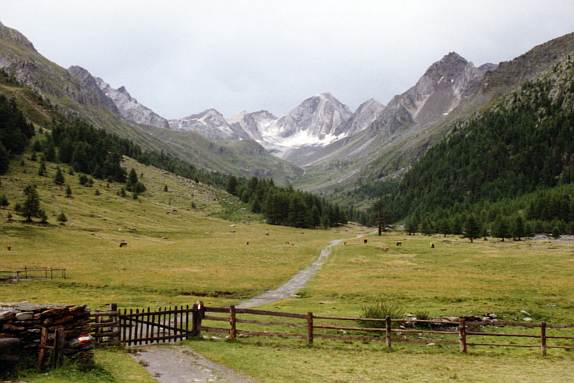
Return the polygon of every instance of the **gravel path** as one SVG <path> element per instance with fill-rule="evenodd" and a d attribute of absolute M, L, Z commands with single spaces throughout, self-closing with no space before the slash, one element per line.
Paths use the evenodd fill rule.
<path fill-rule="evenodd" d="M 252 298 L 242 302 L 237 305 L 238 308 L 251 308 L 272 303 L 295 296 L 297 292 L 307 284 L 307 283 L 320 268 L 332 252 L 332 248 L 338 245 L 343 241 L 339 240 L 334 240 L 326 247 L 321 250 L 320 254 L 311 265 L 295 274 L 291 279 L 284 284 L 274 290 L 270 290 Z"/>
<path fill-rule="evenodd" d="M 218 364 L 214 363 L 184 346 L 155 346 L 141 348 L 133 357 L 144 366 L 155 378 L 160 383 L 216 382 L 235 383 L 254 383 L 252 379 L 243 376 L 233 370 Z M 252 298 L 239 303 L 236 307 L 243 308 L 252 308 L 292 297 L 307 283 L 320 268 L 331 254 L 334 247 L 340 244 L 342 240 L 335 240 L 330 242 L 328 246 L 322 249 L 319 256 L 306 268 L 300 271 L 285 283 L 279 287 Z"/>

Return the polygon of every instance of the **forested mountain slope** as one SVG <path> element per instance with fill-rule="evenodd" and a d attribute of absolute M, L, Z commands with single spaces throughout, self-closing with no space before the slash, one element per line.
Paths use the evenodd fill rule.
<path fill-rule="evenodd" d="M 292 180 L 302 172 L 299 168 L 274 157 L 262 150 L 254 156 L 250 156 L 249 151 L 237 150 L 235 143 L 220 142 L 214 143 L 193 132 L 177 132 L 169 129 L 134 123 L 123 117 L 113 101 L 100 88 L 97 79 L 84 69 L 79 67 L 63 68 L 42 56 L 28 39 L 19 32 L 0 24 L 0 68 L 18 83 L 0 87 L 0 93 L 13 98 L 15 92 L 23 92 L 17 84 L 23 84 L 30 88 L 37 96 L 25 98 L 31 105 L 22 107 L 29 110 L 38 109 L 40 104 L 55 110 L 70 118 L 80 118 L 96 127 L 129 139 L 145 148 L 169 153 L 202 168 L 242 176 L 264 175 L 273 177 L 280 183 L 286 183 Z"/>
<path fill-rule="evenodd" d="M 523 214 L 527 218 L 562 221 L 565 225 L 574 220 L 573 189 L 566 187 L 574 182 L 574 61 L 569 57 L 535 80 L 528 81 L 517 90 L 496 102 L 484 111 L 467 120 L 454 124 L 451 134 L 427 152 L 406 174 L 392 203 L 396 216 L 427 217 L 434 217 L 432 221 L 449 218 L 459 213 L 481 210 L 489 210 L 489 204 L 505 199 L 512 200 L 528 193 L 537 192 L 528 211 L 513 211 L 509 214 Z M 553 193 L 557 193 L 561 209 L 547 207 L 555 213 L 535 213 L 534 210 L 545 210 L 538 204 L 551 203 Z M 497 214 L 486 214 L 485 225 L 495 220 Z M 564 185 L 559 191 L 552 192 L 552 188 Z"/>

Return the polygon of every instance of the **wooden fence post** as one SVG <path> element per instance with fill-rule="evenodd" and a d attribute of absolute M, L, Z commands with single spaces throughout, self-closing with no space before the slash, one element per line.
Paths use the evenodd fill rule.
<path fill-rule="evenodd" d="M 235 341 L 236 339 L 237 332 L 236 325 L 236 309 L 234 305 L 231 305 L 229 309 L 230 315 L 229 321 L 230 325 L 230 334 L 229 332 L 230 337 L 229 341 Z"/>
<path fill-rule="evenodd" d="M 542 356 L 546 356 L 547 354 L 547 343 L 546 330 L 547 326 L 546 322 L 542 321 L 540 326 L 541 328 L 541 348 Z"/>
<path fill-rule="evenodd" d="M 313 335 L 314 337 L 313 330 L 314 327 L 313 322 L 313 314 L 312 312 L 308 312 L 306 317 L 307 321 L 307 344 L 310 346 L 314 345 L 313 344 Z"/>
<path fill-rule="evenodd" d="M 390 316 L 386 316 L 385 321 L 385 343 L 388 350 L 390 351 L 392 346 L 391 345 L 391 336 L 392 334 L 391 327 L 392 321 L 391 323 L 391 318 Z"/>
<path fill-rule="evenodd" d="M 465 318 L 460 318 L 459 321 L 459 326 L 458 328 L 459 336 L 460 352 L 465 353 L 467 352 L 466 328 Z"/>
<path fill-rule="evenodd" d="M 110 318 L 114 324 L 110 327 L 112 332 L 117 333 L 117 334 L 112 336 L 112 339 L 110 343 L 114 344 L 115 345 L 120 344 L 120 333 L 119 316 L 117 305 L 118 304 L 113 303 L 109 305 L 109 309 L 111 312 L 115 312 L 115 314 L 110 314 Z"/>
<path fill-rule="evenodd" d="M 41 332 L 39 348 L 37 360 L 37 370 L 41 372 L 43 369 L 45 359 L 47 342 L 48 340 L 48 328 L 46 327 L 42 327 Z"/>

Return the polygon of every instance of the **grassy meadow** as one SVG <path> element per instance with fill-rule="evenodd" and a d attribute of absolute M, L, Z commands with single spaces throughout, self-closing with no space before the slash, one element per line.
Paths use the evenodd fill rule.
<path fill-rule="evenodd" d="M 494 240 L 470 242 L 453 236 L 408 236 L 401 233 L 385 233 L 383 237 L 370 236 L 366 245 L 360 240 L 347 241 L 347 245 L 336 248 L 333 255 L 298 298 L 279 302 L 265 308 L 292 312 L 360 316 L 364 306 L 378 299 L 392 303 L 405 313 L 439 316 L 478 315 L 493 313 L 506 320 L 524 320 L 528 313 L 533 321 L 545 320 L 551 323 L 574 323 L 574 244 L 564 241 L 523 240 L 519 242 Z M 209 357 L 267 382 L 299 381 L 304 382 L 441 382 L 448 381 L 481 382 L 557 382 L 574 380 L 574 372 L 570 367 L 574 359 L 572 352 L 550 349 L 548 358 L 542 358 L 538 349 L 470 347 L 468 355 L 459 354 L 456 336 L 442 338 L 452 340 L 455 345 L 443 345 L 436 342 L 437 337 L 411 336 L 419 344 L 395 343 L 394 352 L 386 353 L 383 341 L 361 342 L 342 342 L 316 338 L 313 348 L 308 348 L 303 340 L 274 340 L 266 338 L 241 338 L 236 344 L 217 341 L 192 342 L 189 346 Z M 473 337 L 468 340 L 500 343 L 537 344 L 537 340 L 484 338 Z M 572 330 L 552 330 L 553 335 L 574 335 Z M 520 333 L 525 330 L 512 328 L 491 331 Z M 549 344 L 566 344 L 552 339 Z M 402 246 L 396 247 L 396 241 L 402 241 Z M 342 325 L 354 326 L 348 322 Z"/>
<path fill-rule="evenodd" d="M 0 269 L 10 270 L 25 267 L 65 267 L 68 271 L 69 279 L 26 281 L 15 284 L 0 284 L 0 300 L 54 303 L 86 303 L 96 309 L 113 302 L 122 307 L 163 306 L 173 304 L 190 304 L 201 299 L 209 305 L 229 305 L 279 285 L 308 264 L 331 239 L 347 239 L 345 244 L 335 248 L 331 258 L 297 298 L 280 301 L 265 308 L 292 312 L 360 316 L 362 307 L 379 299 L 396 304 L 404 313 L 422 313 L 434 316 L 496 314 L 504 319 L 523 320 L 527 313 L 535 321 L 574 323 L 574 243 L 565 241 L 476 241 L 472 244 L 455 236 L 407 236 L 401 233 L 385 233 L 383 237 L 369 236 L 367 245 L 355 237 L 371 230 L 354 226 L 328 230 L 306 230 L 266 225 L 229 194 L 126 159 L 125 168 L 135 168 L 149 190 L 137 199 L 117 195 L 122 185 L 95 180 L 93 187 L 83 187 L 65 166 L 66 182 L 72 189 L 72 198 L 66 198 L 64 187 L 54 185 L 55 165 L 48 163 L 48 176 L 37 176 L 39 163 L 25 156 L 22 163 L 14 161 L 9 173 L 1 178 L 1 193 L 7 195 L 11 206 L 0 210 Z M 436 382 L 453 381 L 476 382 L 549 382 L 574 380 L 572 352 L 550 349 L 548 358 L 540 358 L 538 349 L 470 348 L 469 356 L 458 353 L 456 346 L 432 344 L 432 340 L 418 337 L 419 345 L 397 343 L 391 353 L 385 352 L 382 342 L 338 342 L 317 338 L 311 349 L 301 340 L 241 338 L 235 343 L 211 340 L 189 342 L 185 345 L 215 360 L 266 382 L 300 381 L 305 382 Z M 21 378 L 31 382 L 145 382 L 152 378 L 125 352 L 99 349 L 96 353 L 98 368 L 87 374 L 68 367 L 45 374 L 29 373 Z M 24 225 L 14 211 L 14 204 L 23 200 L 22 189 L 30 183 L 36 184 L 50 225 Z M 55 217 L 63 211 L 69 220 L 60 226 Z M 119 248 L 119 242 L 127 241 L 128 247 Z"/>

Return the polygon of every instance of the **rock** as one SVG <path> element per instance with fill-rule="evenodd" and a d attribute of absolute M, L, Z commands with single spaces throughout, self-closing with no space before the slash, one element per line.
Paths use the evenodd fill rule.
<path fill-rule="evenodd" d="M 34 313 L 32 312 L 20 312 L 22 313 L 18 313 L 15 315 L 15 319 L 19 321 L 23 321 L 30 320 L 34 319 Z"/>

